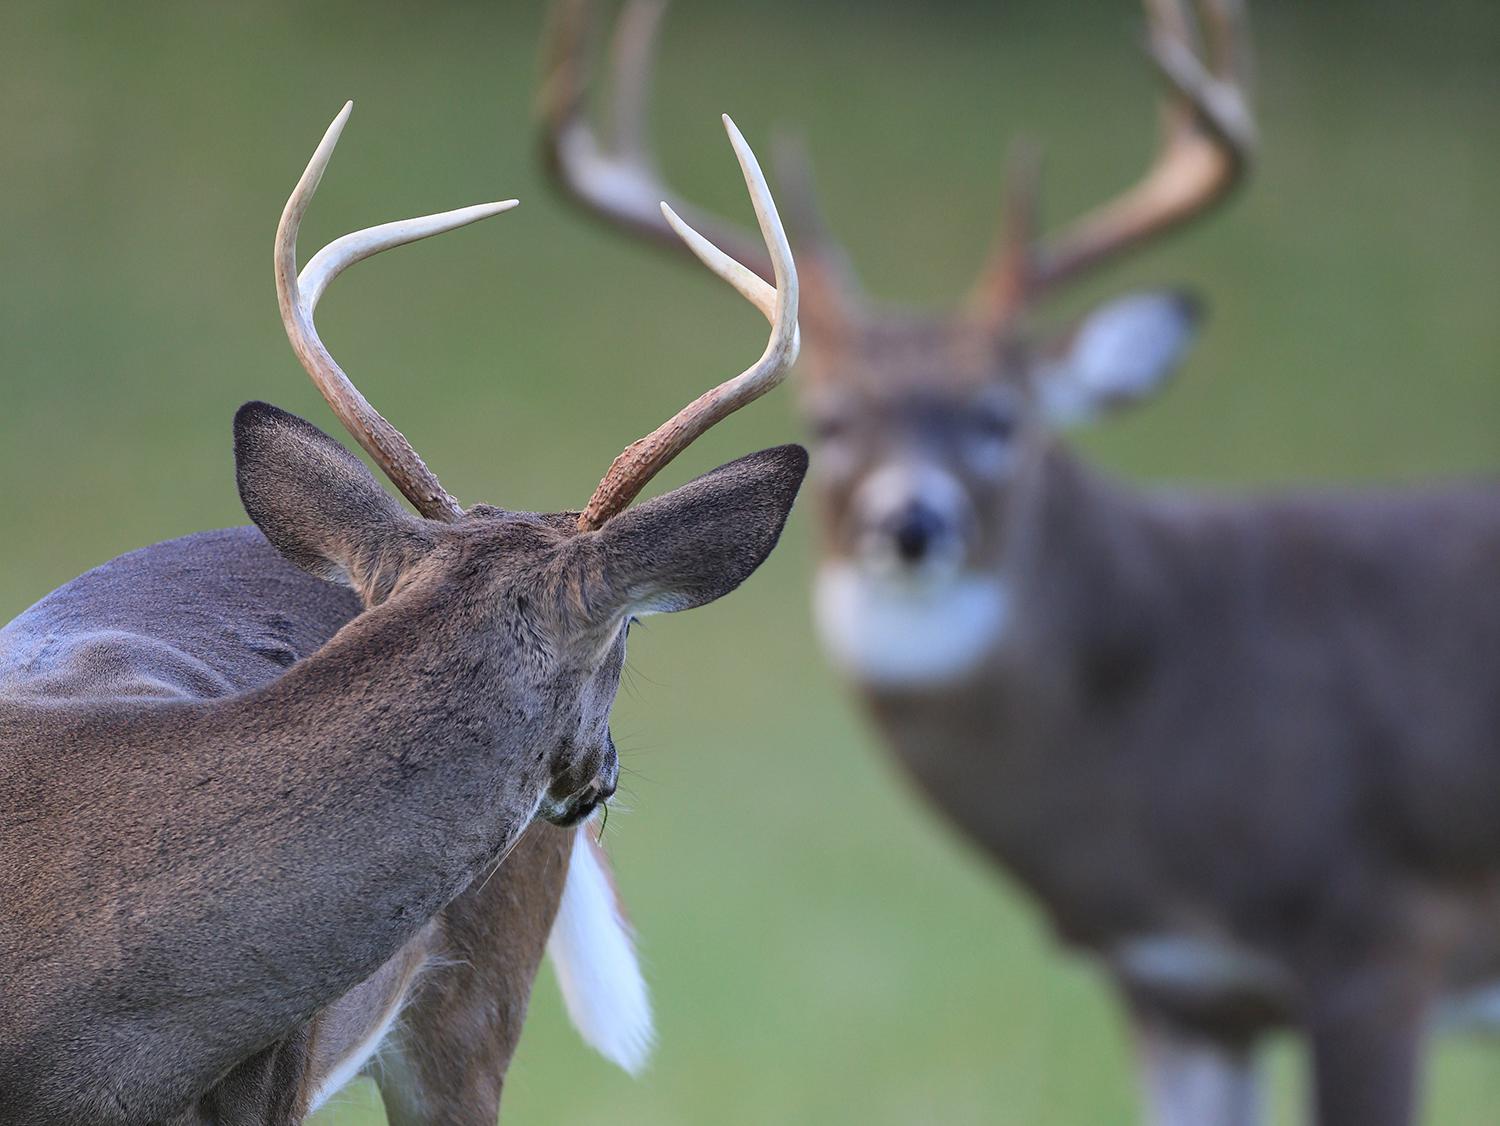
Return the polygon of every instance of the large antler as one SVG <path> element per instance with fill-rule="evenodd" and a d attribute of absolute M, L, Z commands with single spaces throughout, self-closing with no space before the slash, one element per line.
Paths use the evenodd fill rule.
<path fill-rule="evenodd" d="M 558 0 L 553 7 L 544 51 L 539 110 L 543 119 L 542 144 L 545 167 L 568 195 L 589 212 L 628 231 L 678 250 L 685 246 L 660 210 L 661 201 L 681 199 L 664 182 L 650 144 L 648 102 L 657 35 L 666 0 L 629 0 L 617 20 L 610 48 L 611 70 L 606 97 L 610 127 L 603 138 L 588 121 L 587 106 L 590 66 L 592 0 Z M 742 229 L 679 204 L 696 227 L 766 281 L 773 277 L 772 261 L 761 244 Z"/>
<path fill-rule="evenodd" d="M 327 286 L 349 266 L 384 250 L 469 224 L 515 207 L 518 201 L 508 200 L 384 224 L 342 236 L 319 251 L 298 276 L 295 246 L 300 225 L 352 110 L 352 101 L 344 106 L 327 130 L 284 208 L 275 239 L 275 269 L 278 298 L 283 324 L 296 355 L 338 418 L 399 490 L 425 518 L 447 521 L 457 519 L 463 511 L 405 437 L 370 405 L 333 358 L 319 336 L 312 315 Z"/>
<path fill-rule="evenodd" d="M 1002 323 L 1024 306 L 1102 262 L 1140 246 L 1206 212 L 1231 193 L 1245 173 L 1257 139 L 1249 99 L 1249 46 L 1242 0 L 1199 0 L 1201 30 L 1207 41 L 1206 57 L 1198 51 L 1193 21 L 1183 0 L 1145 0 L 1149 28 L 1148 51 L 1171 89 L 1162 105 L 1162 138 L 1154 163 L 1131 189 L 1079 219 L 1051 239 L 1037 240 L 1035 228 L 1037 161 L 1029 150 L 1013 161 L 1000 240 L 971 298 L 979 314 Z"/>
<path fill-rule="evenodd" d="M 732 258 L 683 221 L 665 202 L 659 204 L 664 223 L 700 260 L 756 306 L 772 325 L 769 339 L 761 358 L 739 375 L 704 393 L 651 433 L 631 444 L 617 457 L 577 520 L 580 531 L 596 530 L 633 500 L 657 472 L 710 427 L 779 384 L 795 361 L 799 350 L 798 313 L 799 292 L 796 268 L 775 204 L 754 154 L 728 115 L 723 119 L 753 203 L 776 282 L 774 289 L 749 268 Z"/>

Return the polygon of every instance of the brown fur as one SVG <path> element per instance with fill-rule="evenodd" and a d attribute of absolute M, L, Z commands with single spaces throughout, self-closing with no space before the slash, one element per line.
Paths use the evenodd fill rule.
<path fill-rule="evenodd" d="M 989 657 L 950 683 L 909 688 L 855 681 L 867 709 L 912 779 L 937 808 L 1035 895 L 1062 937 L 1108 962 L 1141 1025 L 1240 1059 L 1263 1031 L 1291 1022 L 1311 1034 L 1320 1121 L 1330 1126 L 1409 1123 L 1416 1103 L 1418 1045 L 1439 992 L 1493 978 L 1500 941 L 1493 899 L 1500 871 L 1500 547 L 1500 491 L 1491 482 L 1369 492 L 1294 493 L 1246 500 L 1136 491 L 1094 474 L 1048 437 L 1040 403 L 1042 368 L 997 341 L 991 384 L 1010 393 L 1013 468 L 994 479 L 968 472 L 962 456 L 976 403 L 973 377 L 959 361 L 947 379 L 940 347 L 919 376 L 874 366 L 865 351 L 828 354 L 806 395 L 815 421 L 842 412 L 823 444 L 839 444 L 837 473 L 816 475 L 824 565 L 855 559 L 866 528 L 855 501 L 868 475 L 904 456 L 924 457 L 959 479 L 977 518 L 963 536 L 962 571 L 1002 579 L 1011 609 Z M 1142 982 L 1121 956 L 1134 939 L 1185 935 L 1244 953 L 1255 970 L 1242 983 Z"/>

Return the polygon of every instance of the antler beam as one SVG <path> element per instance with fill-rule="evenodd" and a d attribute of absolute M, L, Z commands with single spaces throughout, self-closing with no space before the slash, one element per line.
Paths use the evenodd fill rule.
<path fill-rule="evenodd" d="M 660 201 L 681 198 L 666 186 L 649 140 L 648 101 L 656 42 L 666 0 L 628 0 L 617 19 L 610 48 L 611 73 L 605 97 L 611 129 L 602 137 L 587 120 L 591 0 L 559 0 L 554 5 L 544 57 L 540 99 L 544 163 L 555 180 L 586 212 L 659 244 L 680 250 L 683 245 L 659 208 Z M 774 276 L 772 263 L 762 247 L 738 227 L 683 207 L 696 227 L 765 280 Z"/>
<path fill-rule="evenodd" d="M 1023 191 L 1009 191 L 1002 236 L 970 300 L 973 307 L 987 318 L 1003 321 L 1050 290 L 1201 215 L 1228 196 L 1243 178 L 1256 144 L 1255 122 L 1249 103 L 1249 47 L 1242 0 L 1200 0 L 1201 23 L 1208 39 L 1207 62 L 1197 47 L 1192 18 L 1183 0 L 1145 0 L 1148 23 L 1148 51 L 1171 89 L 1163 101 L 1163 137 L 1153 164 L 1131 189 L 1079 219 L 1050 240 L 1035 241 L 1028 216 L 1035 212 L 1035 176 L 1025 177 Z M 1028 217 L 1016 222 L 1013 210 Z"/>
<path fill-rule="evenodd" d="M 295 244 L 301 224 L 353 107 L 349 101 L 331 123 L 286 204 L 275 237 L 275 269 L 278 299 L 283 323 L 295 354 L 340 421 L 421 515 L 433 520 L 452 521 L 463 515 L 463 508 L 444 488 L 407 439 L 365 399 L 322 343 L 314 322 L 315 307 L 332 280 L 351 265 L 382 251 L 473 223 L 517 206 L 513 199 L 384 224 L 342 236 L 314 255 L 299 277 Z"/>
<path fill-rule="evenodd" d="M 579 531 L 594 531 L 627 506 L 652 478 L 681 451 L 723 418 L 765 394 L 782 381 L 799 352 L 798 308 L 799 290 L 795 264 L 773 199 L 755 155 L 729 116 L 722 117 L 746 182 L 777 283 L 773 289 L 752 270 L 732 258 L 682 220 L 665 201 L 660 206 L 665 223 L 701 261 L 755 305 L 772 325 L 765 350 L 757 362 L 739 375 L 704 393 L 651 433 L 631 444 L 617 457 L 578 518 Z"/>

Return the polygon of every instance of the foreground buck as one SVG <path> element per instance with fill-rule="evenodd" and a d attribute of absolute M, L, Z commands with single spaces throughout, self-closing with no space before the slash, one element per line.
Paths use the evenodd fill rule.
<path fill-rule="evenodd" d="M 774 291 L 679 223 L 684 239 L 772 321 L 770 344 L 752 368 L 709 392 L 618 458 L 583 513 L 537 514 L 457 505 L 403 437 L 362 398 L 318 339 L 312 311 L 329 281 L 362 257 L 506 210 L 497 203 L 345 235 L 296 272 L 296 232 L 349 112 L 347 106 L 328 131 L 287 205 L 276 240 L 276 277 L 283 318 L 295 352 L 345 425 L 421 515 L 410 516 L 342 445 L 276 407 L 250 403 L 234 419 L 240 497 L 257 527 L 195 535 L 123 556 L 57 590 L 0 632 L 0 1118 L 5 1124 L 282 1123 L 299 1121 L 383 1048 L 379 1078 L 391 1122 L 492 1125 L 538 962 L 562 900 L 551 944 L 572 1014 L 589 1040 L 628 1069 L 643 1063 L 651 1026 L 642 983 L 604 870 L 583 823 L 614 791 L 618 765 L 607 725 L 633 616 L 695 607 L 735 589 L 773 549 L 803 475 L 806 454 L 794 445 L 753 454 L 631 510 L 626 507 L 657 470 L 715 421 L 776 385 L 797 353 L 797 277 L 767 189 L 745 141 L 728 125 L 776 269 Z"/>
<path fill-rule="evenodd" d="M 1206 0 L 1195 15 L 1175 0 L 1149 0 L 1150 50 L 1168 85 L 1159 157 L 1132 190 L 1048 240 L 1035 237 L 1033 160 L 1016 162 L 1001 243 L 965 309 L 939 316 L 871 309 L 852 288 L 846 266 L 804 200 L 797 240 L 810 359 L 802 398 L 812 430 L 822 543 L 814 596 L 819 633 L 906 771 L 933 804 L 1036 896 L 1062 938 L 1102 959 L 1126 1000 L 1139 1043 L 1153 1120 L 1181 1126 L 1255 1121 L 1254 1047 L 1264 1031 L 1291 1023 L 1310 1035 L 1318 1117 L 1327 1126 L 1397 1126 L 1413 1119 L 1424 1026 L 1439 994 L 1484 980 L 1500 930 L 1485 923 L 1500 863 L 1500 492 L 1483 484 L 1362 494 L 1308 493 L 1240 500 L 1138 490 L 1086 467 L 1053 437 L 1059 429 L 1148 398 L 1175 365 L 1195 325 L 1195 302 L 1180 293 L 1148 293 L 1109 302 L 1056 341 L 1039 340 L 1027 314 L 1065 282 L 1204 213 L 1240 181 L 1254 142 L 1245 89 L 1247 43 L 1235 0 Z M 543 98 L 548 163 L 570 197 L 640 235 L 669 235 L 644 204 L 664 193 L 644 144 L 644 91 L 659 4 L 630 4 L 615 36 L 614 136 L 598 137 L 584 118 L 583 6 L 570 2 L 558 13 Z M 764 272 L 748 240 L 700 223 Z"/>

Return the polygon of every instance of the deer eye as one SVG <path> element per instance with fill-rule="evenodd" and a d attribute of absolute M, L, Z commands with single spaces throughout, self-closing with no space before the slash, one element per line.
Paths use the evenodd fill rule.
<path fill-rule="evenodd" d="M 837 441 L 848 433 L 848 422 L 842 417 L 830 415 L 824 415 L 815 419 L 813 423 L 813 436 L 819 443 Z"/>
<path fill-rule="evenodd" d="M 978 436 L 988 441 L 1003 442 L 1012 439 L 1016 429 L 1016 419 L 1013 413 L 997 407 L 989 407 L 977 410 L 972 417 L 973 428 Z"/>

